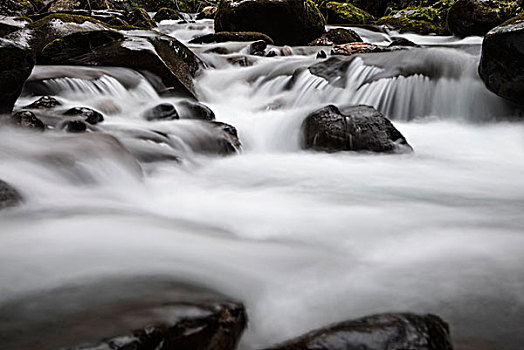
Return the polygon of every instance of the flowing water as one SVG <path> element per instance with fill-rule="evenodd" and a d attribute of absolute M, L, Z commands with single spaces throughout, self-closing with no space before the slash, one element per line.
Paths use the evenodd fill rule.
<path fill-rule="evenodd" d="M 100 70 L 58 67 L 66 76 L 46 81 L 45 87 L 67 107 L 86 106 L 105 111 L 106 119 L 98 129 L 116 137 L 120 142 L 101 133 L 78 135 L 55 133 L 34 134 L 4 128 L 0 130 L 0 178 L 19 188 L 25 199 L 24 206 L 0 212 L 0 325 L 13 325 L 18 333 L 0 335 L 14 349 L 31 349 L 21 341 L 38 333 L 29 325 L 58 307 L 71 314 L 88 306 L 89 297 L 52 300 L 62 290 L 75 286 L 101 296 L 110 291 L 115 299 L 127 288 L 92 287 L 101 281 L 136 280 L 141 287 L 161 293 L 166 286 L 152 280 L 177 281 L 206 287 L 246 303 L 251 324 L 240 345 L 241 349 L 258 349 L 328 323 L 386 311 L 433 312 L 450 322 L 456 349 L 519 349 L 524 342 L 524 181 L 524 123 L 514 120 L 515 109 L 485 89 L 476 72 L 481 39 L 403 35 L 427 47 L 338 60 L 342 72 L 329 80 L 313 74 L 306 68 L 323 61 L 314 58 L 319 48 L 291 48 L 295 55 L 270 58 L 249 56 L 252 66 L 241 67 L 227 61 L 247 51 L 247 44 L 234 43 L 191 46 L 209 66 L 196 81 L 199 99 L 213 109 L 218 120 L 236 126 L 242 143 L 242 152 L 229 158 L 197 154 L 193 146 L 196 135 L 210 131 L 191 120 L 148 122 L 141 118 L 142 111 L 163 101 L 178 103 L 177 98 L 162 98 L 140 74 L 123 69 Z M 360 104 L 373 105 L 390 118 L 415 149 L 412 154 L 390 155 L 345 153 L 327 154 L 300 150 L 300 125 L 309 112 L 328 104 Z M 160 29 L 184 41 L 212 31 L 209 20 L 184 25 L 166 21 Z M 366 41 L 387 45 L 395 34 L 356 29 Z M 137 162 L 136 153 L 172 155 L 177 161 Z M 175 135 L 171 143 L 151 142 L 150 135 Z M 54 67 L 37 67 L 33 75 L 57 75 Z M 220 46 L 232 52 L 228 55 L 206 53 L 207 49 Z M 36 99 L 25 95 L 16 104 L 20 107 Z M 52 348 L 43 335 L 38 349 Z"/>

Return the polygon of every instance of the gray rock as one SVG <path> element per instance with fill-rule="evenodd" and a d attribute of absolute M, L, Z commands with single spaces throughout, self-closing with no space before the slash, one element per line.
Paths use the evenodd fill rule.
<path fill-rule="evenodd" d="M 18 191 L 10 185 L 0 179 L 0 210 L 10 207 L 16 206 L 22 203 L 22 197 Z"/>

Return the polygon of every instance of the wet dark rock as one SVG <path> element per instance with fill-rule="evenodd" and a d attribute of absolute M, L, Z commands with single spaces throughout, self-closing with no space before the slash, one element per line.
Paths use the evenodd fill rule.
<path fill-rule="evenodd" d="M 26 26 L 25 25 L 29 23 L 29 19 L 18 17 L 3 17 L 0 11 L 0 37 L 1 37 L 5 36 L 22 28 Z"/>
<path fill-rule="evenodd" d="M 228 31 L 254 31 L 266 34 L 272 38 L 277 45 L 305 45 L 316 38 L 322 35 L 325 31 L 325 20 L 312 0 L 284 0 L 280 1 L 264 0 L 224 0 L 220 2 L 215 18 L 215 28 L 216 32 Z"/>
<path fill-rule="evenodd" d="M 207 106 L 201 103 L 187 100 L 184 100 L 177 105 L 181 108 L 181 114 L 182 118 L 189 119 L 193 119 L 206 120 L 210 121 L 215 120 L 215 115 L 213 111 Z"/>
<path fill-rule="evenodd" d="M 327 58 L 327 53 L 323 50 L 322 50 L 318 52 L 316 56 L 317 59 L 323 59 Z"/>
<path fill-rule="evenodd" d="M 177 20 L 181 17 L 179 17 L 179 13 L 177 10 L 169 8 L 162 8 L 154 15 L 153 19 L 157 22 L 160 22 L 164 20 Z"/>
<path fill-rule="evenodd" d="M 371 14 L 360 8 L 351 3 L 346 3 L 334 1 L 329 1 L 325 6 L 324 12 L 325 12 L 327 20 L 329 24 L 346 24 L 353 25 L 370 23 L 374 21 L 375 19 Z"/>
<path fill-rule="evenodd" d="M 0 71 L 0 114 L 9 113 L 11 112 L 17 99 L 20 95 L 25 80 L 29 77 L 34 65 L 34 59 L 31 51 L 27 48 L 21 46 L 12 41 L 6 39 L 0 38 L 0 65 L 2 68 Z"/>
<path fill-rule="evenodd" d="M 219 133 L 220 137 L 216 139 L 219 141 L 215 144 L 209 144 L 208 147 L 204 148 L 203 151 L 209 153 L 215 153 L 221 155 L 227 155 L 234 154 L 240 151 L 241 147 L 241 143 L 236 128 L 233 126 L 225 123 L 213 121 L 212 123 L 214 127 Z"/>
<path fill-rule="evenodd" d="M 355 31 L 348 29 L 336 28 L 338 29 L 332 29 L 324 34 L 319 38 L 308 44 L 311 46 L 327 46 L 336 45 L 355 42 L 362 42 L 361 38 Z"/>
<path fill-rule="evenodd" d="M 199 12 L 196 18 L 197 19 L 214 19 L 217 11 L 217 7 L 213 6 L 206 6 Z"/>
<path fill-rule="evenodd" d="M 0 210 L 10 207 L 16 206 L 22 203 L 23 199 L 19 192 L 9 184 L 1 180 L 0 181 Z"/>
<path fill-rule="evenodd" d="M 524 107 L 524 15 L 520 15 L 491 30 L 487 34 L 484 38 L 482 46 L 482 52 L 479 67 L 479 74 L 487 88 L 494 93 Z"/>
<path fill-rule="evenodd" d="M 356 54 L 362 53 L 383 52 L 388 50 L 383 47 L 374 44 L 359 42 L 355 42 L 357 43 L 352 43 L 334 46 L 331 51 L 331 55 L 341 55 L 350 56 Z"/>
<path fill-rule="evenodd" d="M 103 121 L 104 121 L 104 118 L 102 114 L 90 108 L 84 107 L 75 107 L 70 109 L 63 113 L 64 115 L 69 116 L 75 116 L 92 125 L 94 125 Z"/>
<path fill-rule="evenodd" d="M 44 96 L 30 104 L 22 108 L 25 109 L 51 109 L 56 107 L 62 105 L 59 101 L 54 98 L 50 96 Z"/>
<path fill-rule="evenodd" d="M 514 2 L 509 2 L 494 0 L 457 0 L 450 8 L 447 14 L 447 27 L 450 32 L 458 36 L 464 36 L 477 35 L 481 36 L 485 35 L 488 31 L 504 22 L 517 14 L 518 3 Z"/>
<path fill-rule="evenodd" d="M 279 345 L 272 347 L 266 350 L 391 350 L 453 350 L 449 333 L 449 326 L 436 315 L 420 315 L 404 313 L 402 314 L 384 314 L 365 317 L 359 319 L 336 324 L 310 332 L 302 336 Z"/>
<path fill-rule="evenodd" d="M 266 49 L 267 45 L 266 41 L 260 40 L 249 45 L 248 52 L 252 55 L 263 56 L 264 54 L 264 50 Z"/>
<path fill-rule="evenodd" d="M 44 131 L 46 127 L 44 123 L 38 118 L 36 116 L 33 112 L 27 111 L 21 111 L 15 113 L 11 116 L 9 121 L 11 125 L 22 128 L 26 129 L 30 129 L 38 131 Z"/>
<path fill-rule="evenodd" d="M 372 107 L 363 105 L 351 106 L 340 109 L 332 104 L 310 114 L 302 124 L 303 142 L 303 148 L 329 152 L 346 151 L 393 152 L 411 150 L 411 148 L 402 134 L 394 127 L 392 123 L 379 112 Z"/>
<path fill-rule="evenodd" d="M 142 28 L 148 29 L 152 29 L 156 27 L 157 26 L 155 22 L 149 15 L 145 9 L 141 8 L 135 8 L 134 10 L 129 13 L 127 17 L 127 21 L 130 25 Z"/>
<path fill-rule="evenodd" d="M 222 55 L 226 55 L 231 53 L 231 52 L 228 48 L 219 46 L 217 47 L 216 47 L 206 50 L 205 53 L 212 53 Z"/>
<path fill-rule="evenodd" d="M 262 40 L 271 45 L 275 43 L 273 41 L 268 35 L 262 33 L 256 32 L 230 32 L 222 31 L 224 32 L 213 33 L 205 35 L 192 39 L 190 43 L 202 44 L 203 43 L 217 43 L 233 41 L 245 42 Z"/>
<path fill-rule="evenodd" d="M 393 40 L 388 46 L 388 47 L 399 46 L 415 47 L 418 46 L 418 45 L 411 41 L 405 38 L 393 38 Z"/>
<path fill-rule="evenodd" d="M 230 64 L 239 66 L 244 67 L 249 67 L 253 65 L 254 63 L 254 61 L 250 58 L 247 56 L 245 56 L 241 55 L 243 56 L 238 56 L 228 57 L 227 60 Z"/>
<path fill-rule="evenodd" d="M 172 104 L 166 103 L 162 103 L 150 109 L 145 111 L 142 115 L 143 118 L 149 121 L 158 120 L 172 120 L 179 119 L 179 115 L 176 109 Z"/>
<path fill-rule="evenodd" d="M 279 56 L 279 51 L 278 51 L 275 49 L 271 49 L 266 52 L 265 57 L 274 57 Z"/>
<path fill-rule="evenodd" d="M 80 133 L 84 132 L 88 129 L 87 125 L 83 120 L 79 119 L 69 119 L 71 120 L 66 120 L 62 121 L 59 125 L 59 128 L 65 130 L 66 132 L 73 133 Z"/>

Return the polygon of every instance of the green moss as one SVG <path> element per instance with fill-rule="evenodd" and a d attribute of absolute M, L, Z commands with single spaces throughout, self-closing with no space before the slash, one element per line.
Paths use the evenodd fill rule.
<path fill-rule="evenodd" d="M 337 24 L 363 24 L 368 23 L 374 20 L 374 17 L 365 11 L 359 8 L 352 4 L 348 3 L 342 3 L 331 1 L 326 4 L 326 8 L 327 18 L 328 23 Z"/>
<path fill-rule="evenodd" d="M 15 17 L 14 20 L 19 21 L 25 21 L 29 23 L 30 23 L 34 22 L 29 17 L 21 16 L 17 16 L 19 17 Z"/>
<path fill-rule="evenodd" d="M 82 24 L 88 22 L 101 25 L 109 29 L 124 30 L 129 30 L 144 29 L 136 26 L 128 25 L 111 25 L 100 21 L 91 17 L 78 15 L 74 15 L 61 13 L 56 13 L 47 16 L 39 20 L 34 22 L 27 25 L 27 27 L 32 29 L 37 28 L 46 24 L 54 19 L 57 19 L 65 23 L 73 23 Z"/>
<path fill-rule="evenodd" d="M 401 10 L 392 10 L 388 15 L 381 18 L 376 22 L 379 24 L 386 24 L 398 29 L 402 32 L 413 32 L 421 34 L 427 34 L 431 33 L 442 34 L 446 32 L 442 24 L 443 21 L 439 14 L 438 10 L 431 7 L 412 7 Z"/>

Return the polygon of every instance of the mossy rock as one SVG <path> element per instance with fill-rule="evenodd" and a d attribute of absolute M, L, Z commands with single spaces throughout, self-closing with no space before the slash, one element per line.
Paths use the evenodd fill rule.
<path fill-rule="evenodd" d="M 361 38 L 355 31 L 348 29 L 336 28 L 338 29 L 332 29 L 327 32 L 320 37 L 309 44 L 311 46 L 327 46 L 336 45 L 355 42 L 362 42 Z"/>
<path fill-rule="evenodd" d="M 478 35 L 481 36 L 485 35 L 488 31 L 515 16 L 520 8 L 517 2 L 498 1 L 494 0 L 490 1 L 470 0 L 459 0 L 452 5 L 448 12 L 446 24 L 449 31 L 458 36 Z"/>
<path fill-rule="evenodd" d="M 6 16 L 26 16 L 31 15 L 40 11 L 45 5 L 43 0 L 27 0 L 23 1 L 17 0 L 0 0 L 0 14 Z"/>
<path fill-rule="evenodd" d="M 363 10 L 349 3 L 342 3 L 331 1 L 326 4 L 326 16 L 328 24 L 364 24 L 372 22 L 375 18 L 370 14 Z"/>
<path fill-rule="evenodd" d="M 176 10 L 169 8 L 161 8 L 155 15 L 153 19 L 158 22 L 165 20 L 175 20 L 179 19 L 179 12 Z"/>
<path fill-rule="evenodd" d="M 425 35 L 434 33 L 441 35 L 447 32 L 442 24 L 442 20 L 437 10 L 430 7 L 412 8 L 414 7 L 401 10 L 397 10 L 391 11 L 388 15 L 381 18 L 377 21 L 378 24 L 382 24 L 390 26 L 403 32 L 412 32 Z"/>
<path fill-rule="evenodd" d="M 63 13 L 55 13 L 47 16 L 39 20 L 33 22 L 27 25 L 27 28 L 32 29 L 40 28 L 45 25 L 54 20 L 58 20 L 64 23 L 70 23 L 83 24 L 87 22 L 99 25 L 109 29 L 126 30 L 141 29 L 140 27 L 129 25 L 112 25 L 101 21 L 92 17 L 80 15 Z M 116 23 L 122 23 L 121 21 Z"/>
<path fill-rule="evenodd" d="M 146 10 L 142 8 L 135 8 L 134 10 L 129 13 L 127 17 L 127 21 L 130 25 L 142 28 L 149 29 L 155 28 L 157 26 L 154 20 L 151 18 Z"/>

